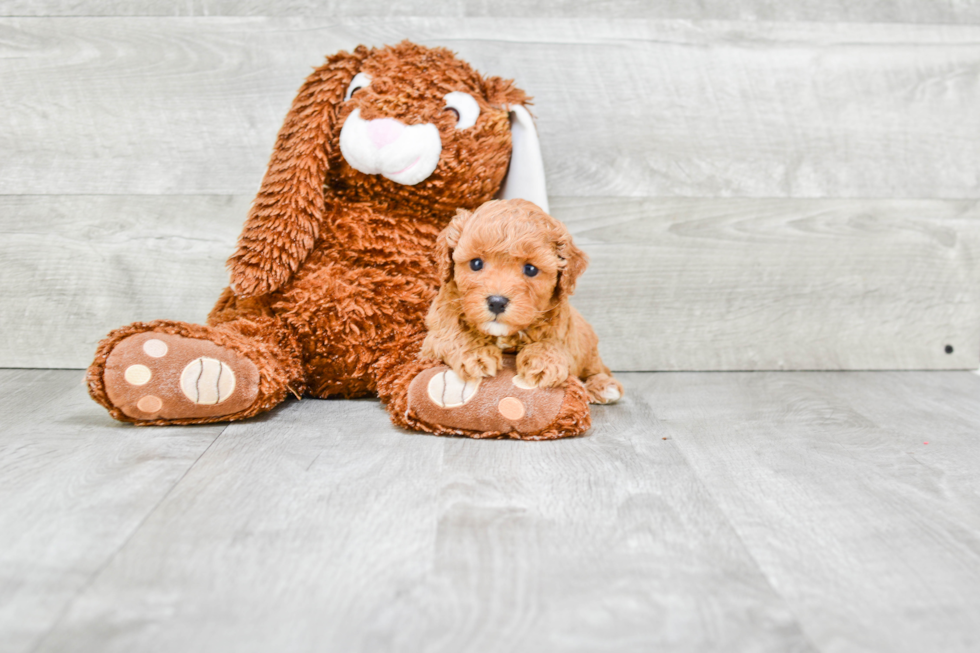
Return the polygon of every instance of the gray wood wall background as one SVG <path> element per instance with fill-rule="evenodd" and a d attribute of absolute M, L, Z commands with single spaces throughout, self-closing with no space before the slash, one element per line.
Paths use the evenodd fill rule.
<path fill-rule="evenodd" d="M 803 0 L 785 3 L 776 0 L 492 2 L 200 0 L 0 0 L 0 367 L 85 367 L 104 332 L 127 322 L 165 317 L 201 322 L 227 279 L 224 268 L 290 102 L 303 78 L 330 53 L 360 44 L 381 45 L 405 39 L 452 48 L 485 73 L 508 76 L 534 96 L 553 206 L 594 260 L 574 302 L 599 330 L 603 355 L 615 370 L 897 369 L 977 368 L 980 350 L 980 3 L 966 0 Z"/>

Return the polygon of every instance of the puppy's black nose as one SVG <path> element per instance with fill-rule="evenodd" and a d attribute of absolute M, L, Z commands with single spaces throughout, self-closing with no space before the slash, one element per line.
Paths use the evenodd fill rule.
<path fill-rule="evenodd" d="M 509 298 L 499 295 L 495 295 L 487 297 L 487 304 L 489 311 L 497 315 L 498 315 L 504 312 L 509 302 Z"/>

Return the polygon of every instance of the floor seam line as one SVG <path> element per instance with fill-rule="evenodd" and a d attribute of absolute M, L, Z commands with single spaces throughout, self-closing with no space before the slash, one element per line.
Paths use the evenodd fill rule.
<path fill-rule="evenodd" d="M 29 649 L 30 653 L 36 653 L 43 644 L 59 626 L 79 599 L 94 583 L 104 572 L 118 555 L 131 541 L 149 519 L 159 508 L 199 462 L 231 425 L 227 424 L 214 438 L 161 497 L 157 503 L 144 515 L 124 540 L 90 576 L 65 605 L 52 622 L 51 626 L 40 636 L 34 646 Z"/>
<path fill-rule="evenodd" d="M 711 490 L 680 446 L 677 442 L 677 438 L 671 432 L 670 439 L 674 447 L 682 458 L 696 479 L 698 485 L 714 502 L 715 506 L 750 559 L 757 569 L 767 585 L 783 602 L 794 621 L 798 626 L 804 639 L 816 653 L 820 653 L 824 650 L 817 646 L 808 633 L 799 614 L 792 605 L 789 599 L 780 592 L 773 584 L 772 580 L 762 567 L 754 553 L 748 546 L 729 515 L 722 507 L 715 494 Z"/>

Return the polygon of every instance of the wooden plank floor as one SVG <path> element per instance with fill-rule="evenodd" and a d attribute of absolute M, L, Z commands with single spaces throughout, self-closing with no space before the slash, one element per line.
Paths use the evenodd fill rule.
<path fill-rule="evenodd" d="M 621 405 L 595 409 L 595 426 L 587 438 L 549 443 L 489 442 L 437 438 L 396 430 L 376 401 L 292 401 L 265 417 L 226 426 L 142 429 L 115 423 L 85 395 L 78 371 L 0 370 L 0 650 L 10 651 L 674 651 L 973 651 L 980 645 L 980 403 L 980 377 L 966 372 L 624 373 L 628 396 Z"/>

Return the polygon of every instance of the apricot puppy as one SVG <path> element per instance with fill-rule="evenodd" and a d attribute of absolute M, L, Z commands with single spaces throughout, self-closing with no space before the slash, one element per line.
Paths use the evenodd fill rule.
<path fill-rule="evenodd" d="M 530 387 L 553 387 L 563 384 L 570 374 L 584 380 L 591 403 L 613 403 L 623 395 L 623 388 L 600 359 L 596 332 L 568 302 L 577 280 L 587 266 L 587 256 L 575 246 L 565 226 L 531 202 L 517 199 L 489 201 L 473 212 L 461 209 L 437 239 L 437 257 L 443 282 L 426 318 L 428 333 L 422 347 L 422 356 L 440 359 L 466 381 L 495 375 L 502 365 L 503 352 L 515 352 L 519 381 Z"/>

